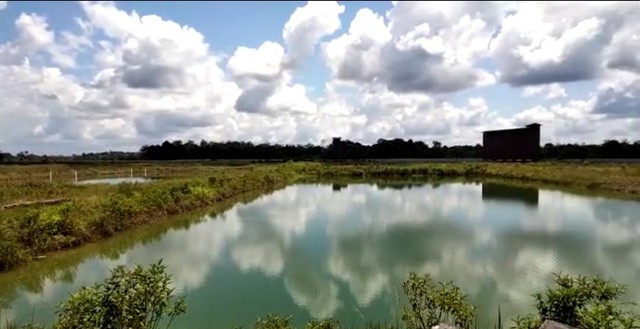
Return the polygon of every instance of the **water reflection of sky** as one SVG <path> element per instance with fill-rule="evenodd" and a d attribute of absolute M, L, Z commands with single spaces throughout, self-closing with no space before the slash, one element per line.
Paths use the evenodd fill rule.
<path fill-rule="evenodd" d="M 219 216 L 184 229 L 170 231 L 154 242 L 135 246 L 114 260 L 96 258 L 88 259 L 77 267 L 72 280 L 45 280 L 40 293 L 20 291 L 9 309 L 1 315 L 29 320 L 36 304 L 36 320 L 51 321 L 51 308 L 80 287 L 103 279 L 111 268 L 118 264 L 148 263 L 163 258 L 173 276 L 176 289 L 187 296 L 190 311 L 178 322 L 178 326 L 197 328 L 226 327 L 251 323 L 259 316 L 272 312 L 293 315 L 300 320 L 310 317 L 336 317 L 348 323 L 360 321 L 363 315 L 370 320 L 389 320 L 396 311 L 400 284 L 410 271 L 427 272 L 440 280 L 454 280 L 478 304 L 485 317 L 493 317 L 499 303 L 504 314 L 529 311 L 532 305 L 531 294 L 544 288 L 553 272 L 600 274 L 631 285 L 630 297 L 640 301 L 640 239 L 640 203 L 578 196 L 560 192 L 491 185 L 457 183 L 453 184 L 414 186 L 404 188 L 360 184 L 347 186 L 317 185 L 291 186 L 245 205 L 238 205 Z"/>

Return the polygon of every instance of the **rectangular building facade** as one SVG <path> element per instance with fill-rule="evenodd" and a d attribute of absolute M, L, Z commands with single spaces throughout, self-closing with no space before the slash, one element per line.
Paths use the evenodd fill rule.
<path fill-rule="evenodd" d="M 537 161 L 540 157 L 540 124 L 534 123 L 523 128 L 488 131 L 483 132 L 483 160 L 488 161 Z"/>

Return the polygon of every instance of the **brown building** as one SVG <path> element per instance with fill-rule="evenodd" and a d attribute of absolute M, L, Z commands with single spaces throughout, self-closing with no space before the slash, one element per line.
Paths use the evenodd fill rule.
<path fill-rule="evenodd" d="M 536 123 L 532 123 L 523 128 L 488 131 L 483 132 L 483 160 L 488 161 L 534 161 L 539 160 L 540 148 L 540 124 Z"/>

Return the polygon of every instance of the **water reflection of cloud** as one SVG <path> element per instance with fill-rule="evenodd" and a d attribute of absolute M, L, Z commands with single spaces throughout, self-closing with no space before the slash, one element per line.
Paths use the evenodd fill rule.
<path fill-rule="evenodd" d="M 283 233 L 274 227 L 268 221 L 252 221 L 239 236 L 237 240 L 231 248 L 231 256 L 239 268 L 244 272 L 252 270 L 260 270 L 267 275 L 271 276 L 275 276 L 280 274 L 284 268 L 285 259 L 289 243 L 284 240 L 291 240 L 283 238 Z"/>
<path fill-rule="evenodd" d="M 284 275 L 284 281 L 285 287 L 295 302 L 297 304 L 307 309 L 314 318 L 328 318 L 334 315 L 335 311 L 341 306 L 338 296 L 338 287 L 325 272 L 321 264 L 317 264 L 311 259 L 303 254 L 298 250 L 294 250 L 290 256 Z"/>
<path fill-rule="evenodd" d="M 282 278 L 283 289 L 295 303 L 315 317 L 332 317 L 342 306 L 340 287 L 344 287 L 360 307 L 366 307 L 384 295 L 395 296 L 395 290 L 410 271 L 427 272 L 439 280 L 454 280 L 475 302 L 482 302 L 489 311 L 494 311 L 498 303 L 515 312 L 528 311 L 532 305 L 531 294 L 549 285 L 552 272 L 600 274 L 632 285 L 640 275 L 640 222 L 636 219 L 640 209 L 639 203 L 576 196 L 554 191 L 539 191 L 537 209 L 519 203 L 498 201 L 483 202 L 481 184 L 448 184 L 435 187 L 427 185 L 398 190 L 357 184 L 336 191 L 329 185 L 305 185 L 291 186 L 248 204 L 238 205 L 217 218 L 204 221 L 185 230 L 171 231 L 155 242 L 133 248 L 115 260 L 95 259 L 79 265 L 74 283 L 65 285 L 56 280 L 46 281 L 42 293 L 36 295 L 39 300 L 54 301 L 67 297 L 62 293 L 99 280 L 106 276 L 107 269 L 119 264 L 149 263 L 163 257 L 179 291 L 188 293 L 209 284 L 226 284 L 210 280 L 216 273 L 216 266 L 227 266 L 227 257 L 239 273 L 257 272 L 272 280 Z M 632 286 L 629 292 L 632 297 L 640 300 L 640 286 Z"/>
<path fill-rule="evenodd" d="M 394 283 L 402 281 L 409 271 L 417 271 L 431 262 L 435 264 L 441 264 L 443 254 L 455 247 L 469 242 L 469 234 L 452 223 L 443 221 L 438 221 L 427 224 L 408 224 L 396 225 L 384 231 L 368 231 L 364 234 L 335 236 L 331 243 L 331 250 L 329 256 L 329 270 L 333 276 L 347 283 L 360 306 L 366 306 L 383 292 L 390 292 Z"/>
<path fill-rule="evenodd" d="M 243 222 L 238 220 L 237 207 L 233 207 L 223 218 L 214 219 L 209 218 L 187 230 L 172 231 L 159 240 L 148 245 L 136 247 L 121 256 L 115 263 L 131 266 L 138 263 L 145 264 L 162 259 L 168 270 L 172 275 L 173 283 L 178 292 L 182 293 L 201 287 L 208 275 L 213 269 L 214 265 L 220 258 L 222 253 L 228 242 L 243 233 Z"/>

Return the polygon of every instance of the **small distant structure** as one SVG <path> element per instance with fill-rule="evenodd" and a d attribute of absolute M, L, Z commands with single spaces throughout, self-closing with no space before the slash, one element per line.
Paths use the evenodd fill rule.
<path fill-rule="evenodd" d="M 540 124 L 536 123 L 532 123 L 522 128 L 487 131 L 483 132 L 483 161 L 536 161 L 540 159 Z"/>

